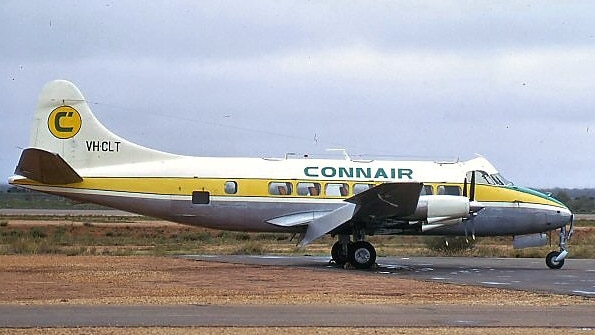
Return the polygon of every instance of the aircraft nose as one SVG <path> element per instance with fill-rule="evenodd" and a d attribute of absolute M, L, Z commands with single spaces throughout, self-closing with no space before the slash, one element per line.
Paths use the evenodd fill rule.
<path fill-rule="evenodd" d="M 557 228 L 568 225 L 568 224 L 572 224 L 574 219 L 574 215 L 572 213 L 569 209 L 565 207 L 566 208 L 561 208 L 557 210 L 555 215 L 552 215 L 555 217 L 554 222 L 555 220 L 554 224 Z"/>

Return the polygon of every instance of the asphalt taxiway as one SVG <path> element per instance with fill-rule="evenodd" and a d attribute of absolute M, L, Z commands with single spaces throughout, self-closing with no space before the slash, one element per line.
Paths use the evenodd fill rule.
<path fill-rule="evenodd" d="M 346 327 L 443 327 L 447 326 L 504 327 L 555 327 L 589 329 L 595 328 L 592 305 L 582 305 L 547 307 L 507 306 L 418 305 L 209 305 L 151 305 L 147 306 L 131 305 L 90 305 L 42 306 L 0 305 L 0 327 L 6 328 L 39 327 L 140 327 L 163 326 L 179 327 L 190 326 L 215 327 L 222 326 L 247 327 L 273 327 L 294 326 L 327 327 L 339 326 Z"/>
<path fill-rule="evenodd" d="M 371 270 L 353 270 L 375 275 L 396 276 L 404 278 L 459 284 L 484 286 L 538 292 L 583 296 L 595 298 L 595 259 L 568 259 L 562 269 L 554 270 L 547 268 L 543 259 L 513 258 L 440 257 L 439 257 L 381 257 L 377 258 L 378 267 Z M 199 260 L 247 264 L 305 267 L 312 269 L 335 269 L 340 270 L 336 266 L 329 264 L 329 257 L 299 256 L 281 256 L 207 255 L 192 255 L 183 257 Z"/>
<path fill-rule="evenodd" d="M 0 327 L 72 327 L 197 326 L 235 326 L 242 327 L 309 326 L 428 327 L 458 326 L 491 327 L 556 327 L 594 330 L 595 326 L 595 260 L 568 259 L 562 270 L 549 270 L 541 259 L 531 259 L 412 257 L 408 258 L 380 257 L 378 268 L 360 272 L 372 276 L 396 276 L 402 278 L 552 293 L 593 297 L 594 303 L 548 306 L 517 306 L 513 304 L 491 305 L 426 305 L 368 304 L 332 305 L 269 305 L 265 304 L 243 305 L 18 305 L 11 304 L 0 305 Z M 345 270 L 329 264 L 329 257 L 296 256 L 219 256 L 189 255 L 182 257 L 196 260 L 248 264 L 295 267 L 301 267 L 323 271 L 361 271 L 357 270 Z"/>

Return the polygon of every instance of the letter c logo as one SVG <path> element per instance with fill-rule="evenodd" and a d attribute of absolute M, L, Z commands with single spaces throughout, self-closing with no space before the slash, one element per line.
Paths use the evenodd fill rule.
<path fill-rule="evenodd" d="M 48 120 L 48 127 L 51 133 L 57 138 L 62 139 L 66 139 L 74 137 L 80 130 L 82 122 L 79 112 L 70 106 L 59 106 L 50 113 Z"/>

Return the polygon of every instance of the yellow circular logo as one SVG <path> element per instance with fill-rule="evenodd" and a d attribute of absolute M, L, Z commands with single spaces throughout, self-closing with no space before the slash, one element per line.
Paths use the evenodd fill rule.
<path fill-rule="evenodd" d="M 59 106 L 50 113 L 48 120 L 48 127 L 51 133 L 56 137 L 60 139 L 66 139 L 74 137 L 80 130 L 82 122 L 79 112 L 70 106 Z"/>

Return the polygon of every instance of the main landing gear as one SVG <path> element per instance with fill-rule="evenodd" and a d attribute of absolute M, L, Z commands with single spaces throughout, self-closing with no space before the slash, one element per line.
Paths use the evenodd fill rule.
<path fill-rule="evenodd" d="M 567 232 L 566 226 L 560 227 L 559 238 L 559 243 L 560 251 L 553 251 L 549 253 L 546 257 L 546 265 L 551 269 L 559 269 L 563 267 L 565 258 L 567 257 L 568 253 L 567 245 L 566 244 L 570 239 L 573 233 L 573 216 L 570 222 L 570 227 Z"/>
<path fill-rule="evenodd" d="M 376 258 L 376 251 L 372 244 L 366 241 L 360 240 L 354 242 L 350 241 L 349 235 L 340 235 L 338 241 L 333 246 L 331 250 L 332 260 L 338 265 L 343 266 L 347 263 L 349 263 L 354 267 L 358 269 L 369 269 L 375 264 Z"/>

